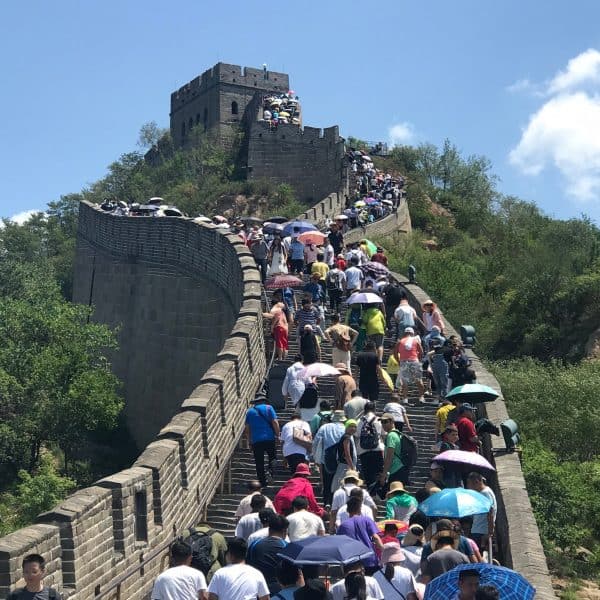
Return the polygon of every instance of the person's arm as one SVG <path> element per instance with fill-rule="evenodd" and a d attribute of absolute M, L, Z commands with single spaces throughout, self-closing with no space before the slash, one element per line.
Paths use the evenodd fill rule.
<path fill-rule="evenodd" d="M 208 591 L 206 590 L 200 590 L 198 594 L 198 600 L 208 600 L 209 598 Z"/>
<path fill-rule="evenodd" d="M 350 446 L 351 442 L 350 443 L 350 438 L 346 438 L 343 442 L 343 449 L 344 457 L 348 466 L 348 468 L 354 470 L 354 464 L 352 458 L 351 450 Z"/>
<path fill-rule="evenodd" d="M 398 345 L 397 343 L 394 347 L 393 354 L 394 358 L 399 365 L 400 361 L 398 350 Z"/>
<path fill-rule="evenodd" d="M 394 447 L 386 447 L 384 455 L 384 461 L 383 468 L 382 472 L 379 477 L 380 483 L 382 485 L 384 485 L 387 479 L 387 473 L 388 473 L 392 463 L 394 455 Z"/>
<path fill-rule="evenodd" d="M 473 549 L 473 552 L 469 558 L 470 562 L 473 563 L 479 563 L 484 562 L 484 561 L 479 550 L 479 548 L 474 545 L 472 549 Z"/>
<path fill-rule="evenodd" d="M 352 328 L 349 327 L 349 336 L 351 340 L 351 343 L 355 343 L 354 342 L 357 338 L 359 334 L 359 332 L 358 332 Z"/>
<path fill-rule="evenodd" d="M 276 438 L 279 438 L 280 436 L 280 428 L 279 423 L 277 419 L 272 419 L 271 422 L 274 432 Z"/>
<path fill-rule="evenodd" d="M 378 550 L 383 551 L 384 546 L 381 540 L 381 539 L 377 533 L 374 533 L 371 537 L 371 539 L 374 545 Z"/>
<path fill-rule="evenodd" d="M 244 430 L 244 436 L 247 441 L 249 446 L 251 446 L 251 445 L 250 438 L 251 440 L 250 433 L 250 428 L 248 424 L 246 424 Z"/>

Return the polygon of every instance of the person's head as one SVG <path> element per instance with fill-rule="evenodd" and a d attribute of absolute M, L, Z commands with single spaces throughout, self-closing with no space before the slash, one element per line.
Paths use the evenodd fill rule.
<path fill-rule="evenodd" d="M 322 253 L 318 253 L 317 256 L 317 261 L 322 262 L 324 259 L 324 254 Z"/>
<path fill-rule="evenodd" d="M 251 512 L 256 513 L 265 508 L 266 504 L 266 497 L 261 494 L 256 494 L 252 496 L 250 502 Z"/>
<path fill-rule="evenodd" d="M 291 416 L 291 420 L 296 420 L 301 419 L 301 413 L 299 412 L 293 412 Z"/>
<path fill-rule="evenodd" d="M 281 302 L 283 298 L 283 294 L 282 290 L 278 289 L 274 291 L 272 295 L 272 299 L 276 302 Z"/>
<path fill-rule="evenodd" d="M 261 488 L 262 488 L 261 483 L 257 480 L 250 480 L 247 485 L 247 488 L 249 492 L 260 492 Z"/>
<path fill-rule="evenodd" d="M 464 403 L 460 406 L 459 411 L 459 415 L 462 417 L 466 417 L 472 421 L 474 421 L 475 415 L 474 407 L 470 404 L 468 403 Z"/>
<path fill-rule="evenodd" d="M 432 300 L 428 300 L 423 303 L 423 310 L 429 313 L 432 313 L 435 308 L 435 304 Z"/>
<path fill-rule="evenodd" d="M 367 352 L 371 352 L 375 353 L 376 351 L 376 346 L 375 342 L 371 341 L 369 341 L 365 344 L 364 349 Z"/>
<path fill-rule="evenodd" d="M 320 406 L 320 411 L 324 412 L 325 411 L 329 411 L 331 408 L 331 404 L 329 401 L 325 400 L 321 400 L 320 403 L 319 408 Z"/>
<path fill-rule="evenodd" d="M 339 371 L 341 375 L 349 375 L 350 373 L 346 364 L 341 362 L 336 364 L 335 363 L 335 368 Z"/>
<path fill-rule="evenodd" d="M 384 431 L 388 433 L 393 430 L 395 426 L 394 417 L 391 413 L 383 413 L 380 419 L 381 424 Z"/>
<path fill-rule="evenodd" d="M 476 600 L 500 600 L 500 593 L 497 588 L 491 585 L 479 586 L 476 592 L 474 598 Z"/>
<path fill-rule="evenodd" d="M 467 477 L 467 485 L 468 489 L 471 489 L 477 491 L 482 491 L 485 487 L 485 479 L 481 473 L 475 472 L 470 472 Z"/>
<path fill-rule="evenodd" d="M 295 586 L 304 586 L 304 581 L 301 569 L 290 562 L 286 560 L 282 560 L 277 564 L 276 571 L 276 576 L 277 580 L 283 588 Z"/>
<path fill-rule="evenodd" d="M 452 547 L 453 549 L 457 549 L 459 540 L 459 536 L 454 525 L 450 519 L 440 519 L 434 524 L 435 532 L 432 536 L 431 543 L 432 550 L 436 551 L 445 547 Z"/>
<path fill-rule="evenodd" d="M 453 424 L 449 424 L 445 429 L 442 435 L 442 440 L 449 443 L 456 444 L 459 436 L 457 427 Z"/>
<path fill-rule="evenodd" d="M 273 509 L 269 508 L 264 508 L 258 511 L 258 517 L 260 522 L 263 527 L 267 527 L 268 525 L 270 516 L 274 513 Z"/>
<path fill-rule="evenodd" d="M 192 556 L 192 550 L 191 546 L 187 543 L 182 541 L 177 541 L 172 544 L 170 549 L 171 559 L 174 566 L 187 565 L 189 566 L 191 564 Z"/>
<path fill-rule="evenodd" d="M 268 523 L 269 531 L 269 535 L 272 536 L 283 538 L 285 537 L 289 524 L 288 520 L 285 516 L 272 512 L 274 513 L 270 515 Z"/>
<path fill-rule="evenodd" d="M 347 470 L 344 476 L 344 484 L 362 486 L 364 482 L 360 478 L 359 473 L 355 470 Z"/>
<path fill-rule="evenodd" d="M 354 496 L 349 496 L 347 503 L 347 511 L 350 516 L 357 515 L 361 515 L 362 505 L 362 498 Z"/>
<path fill-rule="evenodd" d="M 358 257 L 353 255 L 350 259 L 350 262 L 353 267 L 357 266 L 359 262 L 359 258 Z"/>
<path fill-rule="evenodd" d="M 296 496 L 292 502 L 292 507 L 294 511 L 295 512 L 303 510 L 306 510 L 308 507 L 308 498 L 302 495 L 298 495 L 300 496 Z"/>
<path fill-rule="evenodd" d="M 22 561 L 23 577 L 27 586 L 33 590 L 39 587 L 45 574 L 45 569 L 46 567 L 44 558 L 39 554 L 32 553 L 24 557 Z"/>
<path fill-rule="evenodd" d="M 353 600 L 366 600 L 367 596 L 366 589 L 366 582 L 364 574 L 359 572 L 352 572 L 345 576 L 346 597 Z"/>
<path fill-rule="evenodd" d="M 313 273 L 311 276 L 311 281 L 312 279 L 313 283 L 318 283 L 320 279 L 320 277 L 319 273 Z"/>
<path fill-rule="evenodd" d="M 297 465 L 293 477 L 309 477 L 311 473 L 309 467 L 306 463 L 302 462 Z"/>
<path fill-rule="evenodd" d="M 411 337 L 415 335 L 415 332 L 413 328 L 411 327 L 406 327 L 404 330 L 404 337 L 410 336 Z"/>
<path fill-rule="evenodd" d="M 364 409 L 364 413 L 366 413 L 375 412 L 376 408 L 375 402 L 369 401 L 365 404 Z"/>
<path fill-rule="evenodd" d="M 459 572 L 458 581 L 458 585 L 460 592 L 460 600 L 475 600 L 475 595 L 479 586 L 479 572 L 475 569 L 464 569 Z"/>
<path fill-rule="evenodd" d="M 310 296 L 306 296 L 302 298 L 301 304 L 303 309 L 307 309 L 311 307 L 312 303 L 312 299 Z"/>
<path fill-rule="evenodd" d="M 332 324 L 336 324 L 340 322 L 340 317 L 339 313 L 335 313 L 331 315 L 331 320 Z"/>
<path fill-rule="evenodd" d="M 430 466 L 430 479 L 435 482 L 439 482 L 442 481 L 443 475 L 443 468 L 441 464 L 434 461 Z"/>
<path fill-rule="evenodd" d="M 379 246 L 377 246 L 376 249 L 377 253 L 383 253 L 384 251 L 383 247 Z"/>
<path fill-rule="evenodd" d="M 307 578 L 305 573 L 304 577 L 305 581 L 305 585 L 294 592 L 294 600 L 329 600 L 333 598 L 330 592 L 328 592 L 324 582 L 316 578 Z"/>
<path fill-rule="evenodd" d="M 398 527 L 396 523 L 393 522 L 389 522 L 385 524 L 384 529 L 384 533 L 386 536 L 393 537 L 397 537 L 398 533 Z"/>
<path fill-rule="evenodd" d="M 349 497 L 353 497 L 358 498 L 362 503 L 364 500 L 364 492 L 362 488 L 360 487 L 355 487 L 350 490 Z M 359 483 L 363 483 L 361 480 Z"/>
<path fill-rule="evenodd" d="M 352 435 L 356 434 L 357 428 L 357 421 L 354 419 L 347 419 L 344 423 L 345 430 L 347 434 Z"/>
<path fill-rule="evenodd" d="M 422 524 L 414 523 L 409 525 L 409 529 L 405 535 L 402 541 L 402 546 L 423 546 L 425 538 L 425 530 Z"/>
<path fill-rule="evenodd" d="M 246 558 L 247 552 L 247 542 L 242 538 L 234 538 L 228 541 L 227 548 L 227 552 L 226 557 L 228 563 L 233 564 L 244 562 Z"/>

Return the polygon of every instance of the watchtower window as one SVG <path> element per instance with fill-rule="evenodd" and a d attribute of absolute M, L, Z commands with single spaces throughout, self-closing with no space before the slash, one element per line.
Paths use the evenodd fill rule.
<path fill-rule="evenodd" d="M 235 101 L 234 100 L 231 104 L 231 114 L 233 115 L 237 115 L 238 113 L 238 103 Z"/>
<path fill-rule="evenodd" d="M 135 501 L 135 538 L 137 542 L 148 542 L 147 512 L 147 499 L 145 491 L 140 491 L 135 493 L 134 503 Z"/>

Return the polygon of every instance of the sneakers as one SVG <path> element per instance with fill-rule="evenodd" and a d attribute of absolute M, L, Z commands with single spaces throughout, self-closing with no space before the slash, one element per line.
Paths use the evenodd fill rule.
<path fill-rule="evenodd" d="M 420 404 L 429 404 L 430 402 L 423 397 L 425 396 L 420 396 L 418 400 Z"/>

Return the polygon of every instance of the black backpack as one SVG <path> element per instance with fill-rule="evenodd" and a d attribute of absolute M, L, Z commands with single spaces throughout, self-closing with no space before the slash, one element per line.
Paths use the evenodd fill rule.
<path fill-rule="evenodd" d="M 417 461 L 418 455 L 418 445 L 416 440 L 412 437 L 402 433 L 401 436 L 401 449 L 400 458 L 404 467 L 411 467 L 415 465 Z"/>
<path fill-rule="evenodd" d="M 315 408 L 317 404 L 318 400 L 318 389 L 316 385 L 312 383 L 307 383 L 305 389 L 298 403 L 298 408 L 310 409 Z"/>
<path fill-rule="evenodd" d="M 363 416 L 362 418 L 363 422 L 359 439 L 360 446 L 364 450 L 372 450 L 377 448 L 379 443 L 379 435 L 375 426 L 376 417 L 374 415 L 370 420 Z"/>
<path fill-rule="evenodd" d="M 331 290 L 340 290 L 340 271 L 334 273 L 334 272 L 329 273 L 327 280 L 327 288 Z"/>
<path fill-rule="evenodd" d="M 7 600 L 19 600 L 26 595 L 24 593 L 26 588 L 24 588 L 14 591 L 8 595 Z M 54 588 L 48 588 L 48 596 L 49 600 L 57 600 L 59 596 L 57 592 Z"/>
<path fill-rule="evenodd" d="M 211 535 L 216 531 L 210 528 L 205 532 L 198 531 L 190 527 L 188 537 L 182 540 L 191 546 L 192 552 L 192 557 L 191 566 L 200 571 L 206 576 L 217 559 L 212 558 L 213 543 Z"/>

